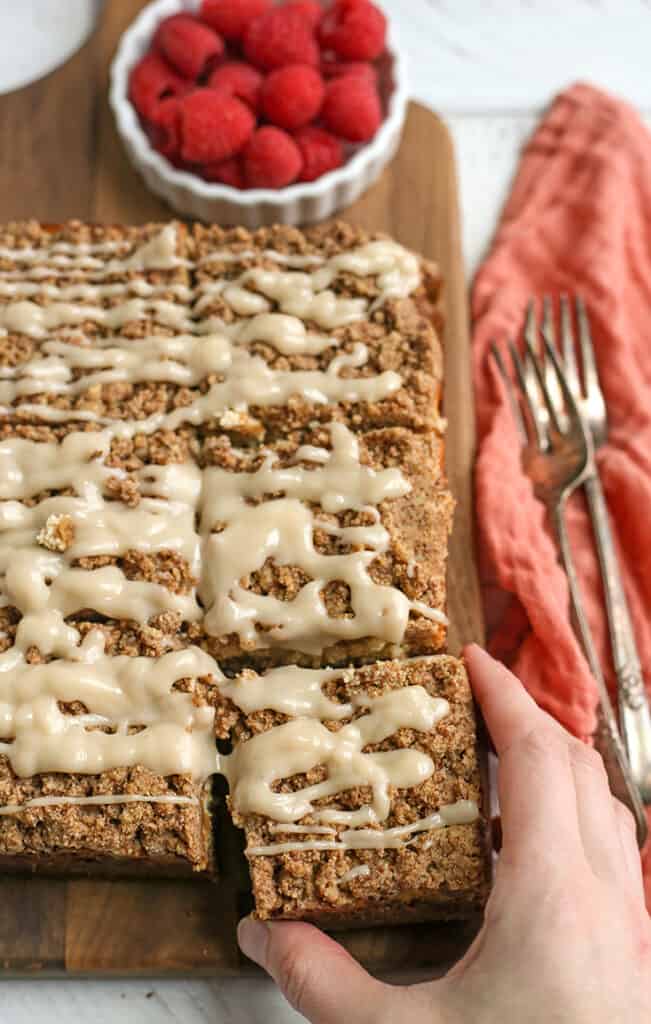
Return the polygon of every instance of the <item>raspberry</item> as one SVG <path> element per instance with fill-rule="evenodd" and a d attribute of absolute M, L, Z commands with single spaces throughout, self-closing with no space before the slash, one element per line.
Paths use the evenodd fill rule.
<path fill-rule="evenodd" d="M 301 152 L 291 137 L 283 131 L 273 126 L 266 126 L 257 130 L 248 143 L 244 151 L 244 172 L 247 185 L 254 188 L 283 188 L 296 180 L 301 172 L 302 162 Z"/>
<path fill-rule="evenodd" d="M 259 110 L 260 92 L 264 77 L 254 68 L 243 62 L 232 61 L 223 64 L 213 71 L 207 83 L 210 88 L 225 90 L 247 104 L 255 112 Z"/>
<path fill-rule="evenodd" d="M 322 117 L 326 126 L 337 135 L 351 142 L 364 142 L 369 140 L 375 135 L 382 121 L 382 111 L 378 91 L 367 81 L 356 74 L 333 79 L 327 86 L 325 99 L 322 110 Z"/>
<path fill-rule="evenodd" d="M 160 101 L 150 115 L 147 131 L 152 147 L 169 159 L 179 156 L 181 140 L 181 103 L 178 97 L 169 97 Z"/>
<path fill-rule="evenodd" d="M 182 141 L 181 154 L 185 161 L 204 164 L 222 161 L 238 153 L 251 136 L 255 127 L 255 119 L 249 108 L 234 97 L 208 88 L 201 88 L 181 100 L 181 129 Z"/>
<path fill-rule="evenodd" d="M 373 64 L 364 61 L 350 62 L 323 58 L 321 65 L 321 72 L 324 78 L 334 78 L 349 74 L 363 77 L 373 85 L 376 86 L 378 81 L 378 74 L 376 69 Z"/>
<path fill-rule="evenodd" d="M 274 7 L 251 23 L 244 36 L 244 52 L 249 61 L 263 70 L 271 70 L 290 64 L 306 64 L 317 67 L 319 63 L 319 51 L 313 31 L 302 14 L 288 7 Z"/>
<path fill-rule="evenodd" d="M 246 29 L 251 22 L 269 9 L 273 0 L 203 0 L 199 13 L 200 17 L 228 40 L 237 40 L 241 39 Z"/>
<path fill-rule="evenodd" d="M 181 73 L 196 80 L 209 66 L 222 56 L 224 49 L 223 39 L 210 28 L 192 17 L 185 15 L 175 15 L 161 21 L 154 37 L 154 43 L 173 66 Z"/>
<path fill-rule="evenodd" d="M 344 154 L 341 142 L 328 132 L 314 125 L 308 125 L 295 134 L 294 138 L 301 152 L 303 160 L 303 166 L 298 180 L 306 182 L 313 181 L 325 174 L 341 166 L 344 160 Z"/>
<path fill-rule="evenodd" d="M 294 130 L 313 120 L 318 114 L 324 98 L 325 91 L 323 81 L 318 71 L 309 66 L 296 64 L 284 67 L 271 72 L 264 82 L 261 92 L 261 104 L 263 112 L 271 123 L 288 130 Z"/>
<path fill-rule="evenodd" d="M 386 37 L 386 19 L 383 13 L 368 0 L 336 0 L 335 4 L 325 15 L 319 26 L 319 39 L 324 48 L 333 50 L 340 56 L 348 60 L 373 60 L 380 56 L 384 49 Z"/>
<path fill-rule="evenodd" d="M 187 89 L 188 84 L 158 53 L 150 52 L 143 57 L 135 66 L 131 72 L 129 83 L 129 96 L 132 103 L 142 118 L 149 118 L 152 114 L 159 102 L 167 96 L 178 95 Z"/>
<path fill-rule="evenodd" d="M 292 0 L 286 6 L 291 9 L 300 13 L 309 23 L 312 28 L 316 29 L 320 22 L 324 14 L 324 10 L 321 4 L 316 0 Z"/>
<path fill-rule="evenodd" d="M 201 176 L 207 181 L 225 184 L 240 190 L 245 188 L 245 180 L 241 160 L 237 157 L 216 163 L 206 164 L 200 170 Z"/>

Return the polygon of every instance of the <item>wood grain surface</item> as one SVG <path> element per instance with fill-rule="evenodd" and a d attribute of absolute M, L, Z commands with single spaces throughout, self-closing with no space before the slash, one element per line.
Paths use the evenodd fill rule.
<path fill-rule="evenodd" d="M 6 975 L 104 975 L 171 974 L 236 975 L 253 968 L 239 955 L 235 940 L 235 921 L 247 909 L 246 872 L 238 834 L 225 830 L 221 882 L 64 881 L 0 878 L 0 964 Z M 71 217 L 100 222 L 140 222 L 171 217 L 169 209 L 149 192 L 131 168 L 116 136 L 106 99 L 108 68 L 118 37 L 143 4 L 140 0 L 106 3 L 99 30 L 73 59 L 52 75 L 19 92 L 0 97 L 0 221 L 29 217 L 55 223 Z M 461 250 L 454 157 L 448 133 L 441 120 L 423 108 L 412 103 L 401 150 L 381 181 L 343 216 L 367 228 L 385 230 L 406 245 L 439 261 L 446 283 L 446 408 L 450 424 L 447 447 L 448 475 L 459 506 L 451 545 L 449 577 L 450 648 L 456 652 L 462 643 L 483 637 L 474 554 L 472 483 L 474 428 L 466 296 Z M 338 936 L 353 955 L 376 973 L 445 965 L 461 954 L 471 938 L 467 926 L 456 924 L 379 929 Z"/>

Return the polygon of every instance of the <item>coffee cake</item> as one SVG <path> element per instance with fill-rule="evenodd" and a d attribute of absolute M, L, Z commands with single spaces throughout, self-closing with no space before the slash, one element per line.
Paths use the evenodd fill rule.
<path fill-rule="evenodd" d="M 436 329 L 440 282 L 437 271 L 394 242 L 341 225 L 305 232 L 277 227 L 253 232 L 173 224 L 109 229 L 72 222 L 53 231 L 30 221 L 0 229 L 0 679 L 0 863 L 8 869 L 171 873 L 214 870 L 211 783 L 218 772 L 228 779 L 233 817 L 245 830 L 258 914 L 344 924 L 471 913 L 481 903 L 485 886 L 482 815 L 471 704 L 461 667 L 450 659 L 368 662 L 433 654 L 445 645 L 445 564 L 453 504 L 443 472 L 442 359 Z M 277 789 L 252 776 L 246 752 L 257 739 L 273 746 L 285 726 L 289 762 L 316 735 L 325 759 L 279 776 Z M 323 804 L 289 817 L 283 807 L 302 787 L 300 772 L 327 789 L 337 821 L 314 826 Z M 360 778 L 339 772 L 326 749 L 350 734 Z M 383 795 L 367 769 L 375 761 L 401 770 L 387 770 Z M 253 809 L 241 794 L 267 793 Z"/>

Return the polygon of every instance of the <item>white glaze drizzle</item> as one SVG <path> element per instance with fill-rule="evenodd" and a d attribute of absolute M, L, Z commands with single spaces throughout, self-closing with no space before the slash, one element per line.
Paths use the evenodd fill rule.
<path fill-rule="evenodd" d="M 225 378 L 183 408 L 119 426 L 124 435 L 178 427 L 182 423 L 200 424 L 231 409 L 245 411 L 249 405 L 285 404 L 294 394 L 318 403 L 349 401 L 381 401 L 401 387 L 400 375 L 391 371 L 371 377 L 341 377 L 341 370 L 362 368 L 369 358 L 365 346 L 358 344 L 352 353 L 333 358 L 326 371 L 276 371 L 246 349 L 256 341 L 271 344 L 282 354 L 317 354 L 339 344 L 337 338 L 307 330 L 304 319 L 330 330 L 364 318 L 369 312 L 368 300 L 341 298 L 330 287 L 340 272 L 376 276 L 381 291 L 375 306 L 394 296 L 407 295 L 418 285 L 420 272 L 417 258 L 393 242 L 379 241 L 333 257 L 311 273 L 254 268 L 245 271 L 234 281 L 201 281 L 195 290 L 198 297 L 193 306 L 155 298 L 156 288 L 145 283 L 130 290 L 139 293 L 114 306 L 100 306 L 98 300 L 132 284 L 89 285 L 84 293 L 77 284 L 61 290 L 50 284 L 45 295 L 54 300 L 42 306 L 29 298 L 34 286 L 4 282 L 4 288 L 23 296 L 0 307 L 0 329 L 22 333 L 44 342 L 35 358 L 0 374 L 0 400 L 8 413 L 16 400 L 49 393 L 75 396 L 98 384 L 157 380 L 193 387 L 212 372 Z M 146 317 L 182 336 L 169 340 L 156 336 L 130 342 L 120 336 L 92 342 L 93 350 L 50 335 L 61 328 L 78 328 L 89 320 L 111 332 Z M 120 263 L 122 269 L 177 266 L 176 243 L 172 225 Z M 21 411 L 52 423 L 74 419 L 90 421 L 95 415 L 87 410 L 65 410 L 41 403 L 21 402 Z M 202 312 L 209 308 L 214 294 L 220 294 L 242 318 L 230 324 Z M 86 296 L 95 303 L 57 301 L 73 295 Z M 92 370 L 77 380 L 71 379 L 74 369 Z M 276 303 L 277 312 L 270 311 L 270 300 Z"/>
<path fill-rule="evenodd" d="M 408 844 L 409 838 L 414 834 L 454 826 L 471 824 L 478 819 L 479 811 L 475 801 L 461 800 L 453 804 L 442 806 L 438 812 L 407 825 L 388 829 L 351 829 L 340 832 L 337 841 L 319 841 L 291 842 L 248 847 L 245 851 L 248 857 L 263 856 L 275 856 L 287 853 L 302 851 L 341 851 L 361 849 L 374 849 L 378 850 L 399 849 Z"/>
<path fill-rule="evenodd" d="M 245 317 L 268 311 L 267 299 L 275 302 L 281 315 L 276 333 L 281 339 L 290 317 L 299 322 L 312 321 L 329 330 L 362 320 L 370 307 L 365 298 L 343 298 L 329 288 L 341 272 L 376 276 L 380 293 L 372 307 L 380 306 L 389 299 L 408 295 L 419 285 L 420 269 L 417 258 L 394 242 L 379 241 L 333 257 L 323 266 L 311 273 L 254 268 L 246 270 L 234 281 L 202 281 L 197 286 L 198 297 L 188 314 L 187 306 L 156 298 L 156 288 L 145 283 L 139 287 L 133 283 L 88 285 L 87 297 L 99 299 L 121 293 L 115 289 L 140 290 L 141 296 L 107 308 L 96 305 L 79 305 L 69 300 L 70 288 L 75 292 L 80 285 L 67 285 L 68 294 L 54 285 L 49 285 L 46 295 L 69 301 L 57 301 L 41 306 L 25 298 L 0 306 L 0 327 L 36 338 L 43 338 L 49 331 L 89 320 L 112 330 L 153 313 L 160 323 L 183 330 L 197 329 L 201 334 L 216 324 L 223 328 L 222 321 L 208 321 L 208 327 L 199 325 L 200 315 L 216 293 L 231 301 Z M 163 232 L 114 268 L 117 273 L 128 269 L 177 266 L 184 262 L 174 255 L 167 236 L 162 243 Z M 5 282 L 5 294 L 33 295 L 33 287 L 16 284 L 7 287 Z M 104 272 L 110 272 L 110 264 L 104 264 Z M 292 330 L 301 330 L 294 324 Z"/>
<path fill-rule="evenodd" d="M 130 253 L 125 252 L 130 242 L 125 239 L 95 243 L 70 243 L 59 241 L 36 247 L 0 247 L 0 258 L 17 264 L 34 263 L 41 265 L 47 263 L 66 268 L 99 269 L 106 274 L 132 271 L 169 270 L 181 266 L 190 266 L 190 262 L 177 256 L 177 227 L 172 221 L 163 227 L 156 235 L 140 244 Z M 122 252 L 120 257 L 107 260 L 106 256 Z"/>
<path fill-rule="evenodd" d="M 430 696 L 421 686 L 412 686 L 375 697 L 357 696 L 352 699 L 353 709 L 368 711 L 334 732 L 326 728 L 318 717 L 304 717 L 291 720 L 268 731 L 254 736 L 222 760 L 222 770 L 229 782 L 232 802 L 241 814 L 260 814 L 279 822 L 296 823 L 311 814 L 317 823 L 345 824 L 352 828 L 386 821 L 391 806 L 390 787 L 413 788 L 431 776 L 434 766 L 428 755 L 413 749 L 364 754 L 365 746 L 381 743 L 403 727 L 428 732 L 450 711 L 447 702 Z M 314 807 L 315 801 L 359 786 L 370 786 L 373 794 L 372 803 L 355 811 L 341 811 Z M 328 768 L 325 781 L 288 793 L 275 791 L 274 783 L 311 770 L 319 766 Z"/>
<path fill-rule="evenodd" d="M 206 610 L 205 627 L 213 636 L 237 633 L 249 648 L 273 645 L 289 646 L 307 653 L 319 653 L 330 643 L 373 635 L 398 644 L 403 639 L 411 609 L 443 623 L 447 621 L 441 612 L 419 602 L 412 602 L 397 588 L 376 584 L 368 572 L 374 560 L 388 549 L 391 538 L 382 524 L 345 528 L 324 524 L 309 505 L 316 502 L 328 513 L 377 508 L 385 501 L 405 496 L 410 488 L 398 469 L 375 470 L 361 464 L 358 441 L 344 425 L 330 425 L 332 451 L 311 470 L 296 466 L 278 469 L 270 458 L 254 473 L 235 473 L 213 468 L 205 471 L 201 522 L 204 572 L 199 592 Z M 290 602 L 248 590 L 240 581 L 261 569 L 270 557 L 276 564 L 298 567 L 311 578 Z M 329 615 L 322 594 L 329 581 L 342 581 L 349 587 L 352 615 L 336 618 Z M 314 546 L 314 530 L 324 528 L 355 548 L 344 554 L 321 555 Z M 249 502 L 278 494 L 285 495 L 253 505 Z"/>
<path fill-rule="evenodd" d="M 291 666 L 269 669 L 263 676 L 252 673 L 245 673 L 234 680 L 223 679 L 220 683 L 220 691 L 247 714 L 264 708 L 296 718 L 306 716 L 319 718 L 323 720 L 340 721 L 350 717 L 353 710 L 351 705 L 337 703 L 327 698 L 323 692 L 323 683 L 342 676 L 342 670 L 312 670 Z"/>
<path fill-rule="evenodd" d="M 231 249 L 217 249 L 201 257 L 197 262 L 197 267 L 204 267 L 216 263 L 239 263 L 253 259 L 257 259 L 260 255 L 259 251 L 252 249 L 235 250 Z M 262 253 L 265 259 L 289 266 L 301 269 L 312 266 L 322 266 L 325 261 L 323 256 L 315 254 L 300 254 L 284 253 L 266 249 Z"/>
<path fill-rule="evenodd" d="M 73 796 L 55 795 L 30 799 L 20 804 L 9 804 L 0 806 L 0 816 L 14 815 L 33 809 L 70 805 L 75 806 L 127 805 L 136 803 L 180 805 L 194 805 L 199 806 L 200 802 L 198 798 L 179 795 L 151 795 L 126 793 L 128 794 L 103 794 L 92 796 Z"/>
<path fill-rule="evenodd" d="M 85 391 L 91 383 L 104 383 L 117 380 L 164 380 L 186 385 L 196 383 L 209 373 L 224 374 L 225 379 L 216 383 L 189 403 L 170 412 L 156 413 L 143 420 L 119 421 L 82 409 L 62 409 L 51 405 L 23 402 L 18 408 L 21 413 L 28 413 L 46 422 L 59 423 L 77 420 L 95 422 L 112 428 L 114 436 L 132 436 L 137 433 L 151 433 L 160 429 L 174 430 L 185 424 L 199 425 L 230 410 L 246 411 L 251 406 L 285 405 L 292 396 L 301 395 L 313 403 L 322 405 L 344 401 L 379 401 L 396 392 L 401 386 L 401 377 L 392 370 L 372 377 L 342 377 L 339 372 L 347 365 L 360 368 L 367 360 L 367 351 L 364 345 L 356 345 L 354 352 L 335 357 L 326 371 L 296 371 L 274 370 L 261 358 L 230 344 L 226 337 L 212 336 L 197 344 L 189 339 L 152 339 L 148 345 L 131 349 L 98 349 L 96 356 L 86 357 L 83 350 L 74 345 L 73 360 L 79 365 L 83 363 L 109 366 L 79 382 L 57 379 L 61 365 L 60 361 L 34 361 L 37 365 L 15 381 L 0 381 L 0 399 L 7 401 L 24 394 L 52 391 L 69 395 Z M 177 354 L 157 363 L 154 355 L 168 352 Z M 60 352 L 62 344 L 53 342 L 49 347 Z M 5 405 L 4 412 L 14 411 Z"/>
<path fill-rule="evenodd" d="M 476 802 L 462 799 L 410 824 L 386 829 L 382 827 L 391 812 L 393 790 L 410 788 L 430 778 L 435 766 L 429 756 L 414 748 L 399 748 L 377 753 L 366 750 L 405 728 L 429 733 L 450 711 L 447 701 L 432 696 L 420 684 L 387 691 L 374 698 L 364 693 L 351 694 L 348 704 L 333 703 L 319 688 L 333 680 L 355 678 L 352 670 L 306 670 L 294 668 L 274 670 L 261 677 L 249 672 L 234 682 L 221 679 L 219 687 L 247 714 L 266 709 L 277 710 L 294 717 L 237 745 L 232 754 L 222 757 L 220 769 L 228 781 L 233 806 L 241 816 L 257 814 L 272 821 L 268 831 L 289 836 L 310 836 L 247 849 L 247 856 L 269 856 L 301 850 L 397 849 L 414 842 L 423 831 L 471 823 L 479 816 Z M 351 812 L 322 805 L 323 799 L 359 786 L 371 788 L 371 803 Z M 326 780 L 288 792 L 277 791 L 275 783 L 325 766 Z M 287 702 L 279 687 L 283 671 L 288 673 Z M 339 730 L 327 729 L 323 722 L 346 721 Z"/>
<path fill-rule="evenodd" d="M 475 821 L 478 811 L 473 801 L 461 801 L 408 825 L 387 829 L 381 827 L 391 810 L 391 791 L 416 786 L 431 776 L 434 766 L 429 756 L 417 750 L 400 748 L 383 753 L 364 752 L 367 745 L 380 743 L 403 727 L 430 732 L 449 711 L 447 702 L 414 685 L 377 696 L 353 695 L 349 704 L 333 705 L 316 684 L 347 676 L 349 670 L 290 670 L 289 698 L 279 693 L 280 669 L 261 677 L 250 671 L 235 681 L 226 680 L 213 659 L 195 647 L 154 659 L 104 656 L 101 636 L 90 634 L 78 649 L 76 661 L 27 666 L 13 650 L 0 657 L 0 672 L 7 671 L 0 710 L 0 735 L 12 735 L 13 742 L 0 744 L 18 775 L 30 776 L 44 770 L 92 773 L 141 763 L 159 774 L 187 774 L 200 779 L 219 771 L 228 779 L 234 808 L 242 815 L 257 813 L 275 821 L 270 830 L 286 834 L 333 837 L 288 841 L 247 849 L 248 856 L 268 856 L 299 850 L 397 849 L 413 841 L 423 831 Z M 299 715 L 238 745 L 232 754 L 220 758 L 214 744 L 213 709 L 194 705 L 190 694 L 170 690 L 176 678 L 207 676 L 246 713 L 271 707 Z M 313 806 L 313 801 L 361 786 L 372 788 L 372 803 L 353 812 Z M 327 767 L 326 781 L 288 793 L 275 793 L 273 783 L 320 765 Z M 85 716 L 62 715 L 57 702 L 82 697 L 90 713 Z M 334 732 L 321 723 L 335 720 L 334 709 L 339 717 L 364 712 Z M 69 801 L 78 803 L 129 802 L 100 796 Z M 100 723 L 113 725 L 115 732 L 109 735 L 86 727 Z M 29 803 L 33 807 L 68 801 L 55 797 Z M 1 813 L 19 813 L 26 805 L 7 805 Z M 146 726 L 133 736 L 128 734 L 129 724 Z M 311 824 L 300 823 L 307 813 L 315 820 Z M 268 700 L 264 684 L 271 682 Z M 338 833 L 333 825 L 346 826 Z"/>
<path fill-rule="evenodd" d="M 293 834 L 328 835 L 337 836 L 337 829 L 328 826 L 308 825 L 284 824 L 270 824 L 267 829 L 272 833 Z"/>
<path fill-rule="evenodd" d="M 19 625 L 15 646 L 0 656 L 0 749 L 9 759 L 16 774 L 26 778 L 46 771 L 91 774 L 140 765 L 160 775 L 184 774 L 203 780 L 218 770 L 219 759 L 214 742 L 214 709 L 193 704 L 191 695 L 171 688 L 180 679 L 214 674 L 215 662 L 200 649 L 192 647 L 155 658 L 104 655 L 103 635 L 97 630 L 88 634 L 82 645 L 77 630 L 59 621 L 56 646 L 50 645 L 63 659 L 41 664 L 29 664 L 25 659 L 25 638 L 21 630 L 24 620 Z M 73 715 L 62 712 L 58 704 L 82 700 L 90 715 Z M 88 726 L 106 725 L 115 731 L 89 730 Z M 137 732 L 129 732 L 134 725 L 141 729 Z"/>
<path fill-rule="evenodd" d="M 200 471 L 193 465 L 148 466 L 135 473 L 146 496 L 135 509 L 105 499 L 102 489 L 112 471 L 100 461 L 111 443 L 108 433 L 82 434 L 68 434 L 61 445 L 15 438 L 0 442 L 0 496 L 9 499 L 28 498 L 47 489 L 73 487 L 77 496 L 55 496 L 31 508 L 16 500 L 0 501 L 0 593 L 23 614 L 18 631 L 30 632 L 41 651 L 47 634 L 39 639 L 39 622 L 46 619 L 52 629 L 68 615 L 88 608 L 118 619 L 130 619 L 143 623 L 158 612 L 177 611 L 190 622 L 202 615 L 194 594 L 176 594 L 156 582 L 129 580 L 116 565 L 86 571 L 71 564 L 78 558 L 97 555 L 121 556 L 136 544 L 144 553 L 172 549 L 184 555 L 193 571 L 199 571 L 199 539 L 194 526 L 195 509 L 200 497 Z M 54 538 L 48 543 L 48 526 L 55 526 L 66 518 L 72 526 L 72 542 L 62 550 Z"/>
<path fill-rule="evenodd" d="M 38 277 L 25 279 L 24 275 L 18 271 L 0 276 L 0 296 L 15 297 L 15 296 L 28 297 L 34 295 L 45 298 L 51 298 L 63 301 L 81 300 L 95 303 L 105 298 L 132 293 L 137 296 L 145 298 L 154 298 L 172 293 L 176 298 L 190 303 L 194 294 L 192 289 L 185 285 L 171 282 L 163 284 L 154 285 L 140 279 L 134 279 L 123 283 L 95 284 L 88 283 L 85 277 L 61 286 L 43 283 L 38 284 Z M 41 278 L 46 275 L 39 273 Z"/>
<path fill-rule="evenodd" d="M 399 589 L 375 584 L 368 572 L 373 560 L 387 549 L 390 537 L 377 517 L 380 504 L 407 495 L 409 486 L 398 469 L 375 470 L 361 464 L 358 443 L 345 425 L 331 424 L 332 451 L 300 451 L 298 455 L 318 458 L 311 466 L 276 467 L 271 457 L 254 473 L 236 473 L 211 467 L 202 473 L 192 464 L 149 466 L 134 474 L 144 495 L 136 509 L 106 499 L 102 489 L 113 472 L 102 462 L 110 447 L 111 431 L 69 434 L 60 445 L 13 438 L 0 443 L 0 498 L 10 499 L 0 503 L 0 593 L 20 609 L 28 625 L 39 612 L 58 611 L 64 616 L 88 606 L 110 616 L 143 621 L 160 611 L 177 610 L 190 622 L 201 615 L 194 594 L 178 595 L 157 584 L 129 580 L 114 566 L 89 571 L 75 568 L 71 563 L 82 556 L 125 555 L 137 537 L 139 549 L 147 553 L 170 549 L 180 553 L 197 576 L 203 563 L 199 592 L 206 608 L 206 629 L 217 636 L 237 632 L 248 645 L 289 644 L 314 652 L 333 640 L 377 636 L 396 643 L 402 639 L 411 610 L 443 622 L 443 613 L 418 602 L 410 602 Z M 291 603 L 256 594 L 241 585 L 240 580 L 261 568 L 268 558 L 306 571 L 312 579 Z M 337 619 L 329 616 L 320 594 L 330 580 L 341 580 L 349 585 L 354 616 Z M 314 505 L 329 513 L 373 509 L 370 526 L 342 527 L 324 522 Z M 39 540 L 48 527 L 64 518 L 70 522 L 73 536 L 65 551 Z M 345 554 L 320 555 L 313 545 L 314 530 L 325 530 L 353 548 Z M 31 509 L 20 501 L 49 489 L 75 488 L 75 496 L 51 497 Z M 270 626 L 272 631 L 260 636 L 261 626 Z M 195 531 L 195 514 L 200 516 L 199 532 Z M 259 500 L 282 493 L 282 498 Z"/>

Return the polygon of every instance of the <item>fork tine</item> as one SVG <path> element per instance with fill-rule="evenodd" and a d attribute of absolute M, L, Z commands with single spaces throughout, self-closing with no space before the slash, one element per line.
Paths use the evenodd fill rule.
<path fill-rule="evenodd" d="M 589 444 L 588 433 L 580 413 L 577 401 L 570 389 L 558 355 L 554 348 L 545 337 L 543 341 L 546 353 L 553 366 L 558 387 L 562 395 L 565 407 L 565 422 L 561 433 L 565 433 L 571 425 L 581 430 L 585 443 L 587 452 Z M 544 378 L 540 377 L 541 387 L 551 415 L 555 415 L 552 397 L 549 393 Z"/>
<path fill-rule="evenodd" d="M 541 407 L 539 397 L 536 391 L 535 378 L 530 368 L 525 365 L 513 341 L 509 340 L 508 345 L 509 350 L 524 402 L 534 431 L 535 441 L 539 449 L 544 452 L 549 449 L 549 439 L 546 420 L 540 415 Z"/>
<path fill-rule="evenodd" d="M 541 392 L 544 400 L 548 415 L 555 429 L 559 433 L 563 433 L 554 399 L 548 386 L 544 369 L 541 357 L 537 355 L 530 335 L 525 334 L 525 345 L 528 360 L 533 368 Z M 543 337 L 543 343 L 546 350 L 553 351 L 551 346 Z"/>
<path fill-rule="evenodd" d="M 528 434 L 525 423 L 512 381 L 511 377 L 507 370 L 501 353 L 494 340 L 491 344 L 491 353 L 505 386 L 507 396 L 515 423 L 523 443 L 528 442 Z"/>
<path fill-rule="evenodd" d="M 532 297 L 527 304 L 524 329 L 525 349 L 524 369 L 531 381 L 529 393 L 531 398 L 537 398 L 536 406 L 537 416 L 542 425 L 542 430 L 549 443 L 549 435 L 550 415 L 545 402 L 540 400 L 541 393 L 538 366 L 547 377 L 547 385 L 549 389 L 551 377 L 548 371 L 540 338 L 536 314 L 536 300 Z M 551 422 L 558 428 L 555 417 Z"/>
<path fill-rule="evenodd" d="M 581 398 L 582 390 L 578 370 L 573 333 L 571 312 L 569 300 L 567 295 L 562 295 L 560 299 L 560 311 L 561 331 L 562 353 L 568 387 L 577 398 Z"/>
<path fill-rule="evenodd" d="M 541 328 L 543 336 L 549 339 L 550 344 L 555 346 L 556 342 L 555 333 L 555 328 L 553 315 L 552 300 L 550 295 L 545 295 L 543 299 L 543 312 Z"/>
<path fill-rule="evenodd" d="M 538 332 L 536 318 L 535 300 L 532 297 L 527 304 L 525 319 L 524 336 L 526 341 L 531 349 L 535 350 L 538 337 Z"/>
<path fill-rule="evenodd" d="M 545 339 L 544 343 L 548 354 L 553 364 L 559 385 L 562 391 L 568 417 L 575 425 L 580 427 L 582 433 L 586 443 L 586 447 L 589 451 L 590 446 L 589 431 L 587 430 L 580 412 L 577 400 L 575 396 L 570 389 L 566 376 L 558 356 L 555 350 Z"/>
<path fill-rule="evenodd" d="M 579 341 L 581 352 L 584 385 L 587 396 L 591 397 L 593 393 L 601 393 L 598 370 L 596 363 L 587 312 L 583 299 L 577 295 L 575 302 L 578 327 Z"/>
<path fill-rule="evenodd" d="M 547 357 L 545 345 L 541 346 L 541 361 L 548 390 L 552 398 L 557 420 L 562 430 L 566 425 L 562 393 L 552 365 Z M 552 297 L 546 294 L 543 299 L 543 311 L 541 327 L 542 338 L 548 341 L 553 348 L 557 349 Z"/>

